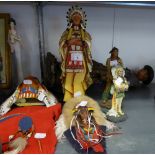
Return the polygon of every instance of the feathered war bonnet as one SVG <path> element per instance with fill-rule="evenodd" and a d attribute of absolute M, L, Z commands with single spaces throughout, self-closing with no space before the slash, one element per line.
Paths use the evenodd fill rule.
<path fill-rule="evenodd" d="M 73 6 L 72 7 L 68 9 L 66 19 L 67 17 L 67 24 L 68 22 L 67 26 L 70 27 L 72 24 L 72 16 L 76 13 L 78 13 L 81 17 L 81 25 L 85 30 L 87 23 L 86 25 L 87 19 L 86 18 L 87 14 L 86 16 L 85 11 L 81 10 L 83 9 L 77 5 Z"/>

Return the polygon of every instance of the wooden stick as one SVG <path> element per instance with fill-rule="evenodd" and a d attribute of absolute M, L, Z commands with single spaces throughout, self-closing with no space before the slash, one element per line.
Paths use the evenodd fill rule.
<path fill-rule="evenodd" d="M 42 148 L 40 140 L 38 139 L 39 148 L 42 153 Z"/>

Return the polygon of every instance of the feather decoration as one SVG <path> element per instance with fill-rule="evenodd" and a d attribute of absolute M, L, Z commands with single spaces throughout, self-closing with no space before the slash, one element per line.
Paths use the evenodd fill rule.
<path fill-rule="evenodd" d="M 63 114 L 61 114 L 58 121 L 56 122 L 55 131 L 56 136 L 59 142 L 62 142 L 62 138 L 64 137 L 64 133 L 67 129 L 67 128 L 65 124 L 65 119 Z"/>
<path fill-rule="evenodd" d="M 78 13 L 80 14 L 82 18 L 82 22 L 83 28 L 86 28 L 86 24 L 87 20 L 86 19 L 87 15 L 86 15 L 85 11 L 81 10 L 83 9 L 77 5 L 73 6 L 72 7 L 68 9 L 66 18 L 70 20 L 67 21 L 69 25 L 71 23 L 72 15 L 77 12 Z"/>

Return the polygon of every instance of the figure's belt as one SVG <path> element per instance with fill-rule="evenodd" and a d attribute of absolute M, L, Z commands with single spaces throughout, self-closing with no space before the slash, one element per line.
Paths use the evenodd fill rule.
<path fill-rule="evenodd" d="M 85 72 L 84 71 L 84 69 L 66 69 L 66 72 L 73 73 Z"/>

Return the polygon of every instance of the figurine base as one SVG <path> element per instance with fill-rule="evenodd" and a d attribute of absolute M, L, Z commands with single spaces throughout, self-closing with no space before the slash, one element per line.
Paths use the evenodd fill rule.
<path fill-rule="evenodd" d="M 110 110 L 106 108 L 102 108 L 102 112 L 106 114 L 107 120 L 108 120 L 115 123 L 126 121 L 128 117 L 127 114 L 121 115 L 123 116 L 116 117 L 107 115 L 107 112 Z"/>
<path fill-rule="evenodd" d="M 108 120 L 115 123 L 126 121 L 128 117 L 127 118 L 127 114 L 123 114 L 125 115 L 122 115 L 118 117 L 117 117 L 106 115 L 107 119 Z"/>

